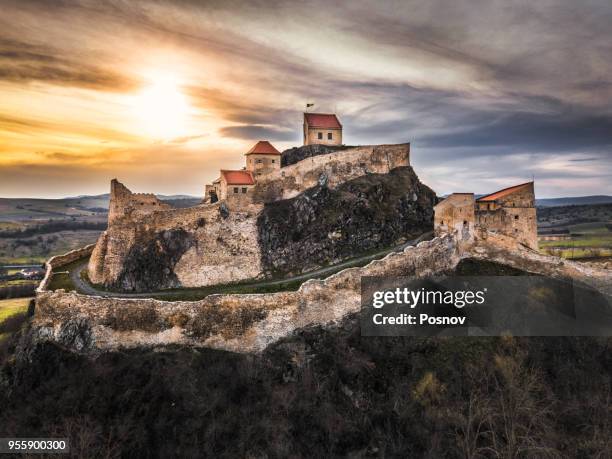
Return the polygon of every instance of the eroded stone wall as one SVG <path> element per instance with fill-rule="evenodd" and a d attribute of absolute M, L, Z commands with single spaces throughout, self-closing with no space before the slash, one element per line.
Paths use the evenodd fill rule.
<path fill-rule="evenodd" d="M 292 198 L 304 191 L 317 185 L 320 180 L 324 180 L 329 188 L 334 188 L 343 183 L 372 173 L 385 174 L 398 167 L 410 166 L 410 144 L 363 146 L 340 150 L 330 153 L 309 157 L 294 164 L 289 165 L 260 178 L 253 191 L 253 199 L 257 202 L 269 202 Z"/>
<path fill-rule="evenodd" d="M 101 235 L 91 256 L 88 271 L 91 282 L 113 289 L 129 291 L 146 291 L 164 288 L 200 286 L 222 283 L 257 277 L 261 271 L 255 216 L 260 210 L 260 206 L 248 205 L 244 209 L 228 211 L 221 202 L 181 209 L 153 210 L 144 215 L 129 213 L 113 219 L 106 232 Z"/>
<path fill-rule="evenodd" d="M 606 294 L 612 294 L 612 271 L 539 254 L 525 248 L 514 239 L 506 236 L 480 231 L 474 239 L 467 242 L 450 235 L 436 238 L 373 262 L 362 268 L 351 268 L 322 280 L 311 280 L 303 284 L 298 291 L 267 294 L 233 295 L 212 295 L 200 301 L 190 302 L 166 302 L 149 299 L 127 299 L 85 296 L 75 293 L 39 291 L 37 295 L 35 314 L 30 335 L 33 340 L 52 340 L 80 352 L 96 352 L 126 347 L 159 346 L 174 344 L 201 346 L 240 352 L 259 352 L 271 343 L 291 334 L 294 330 L 312 325 L 326 325 L 338 323 L 347 315 L 358 311 L 360 307 L 360 282 L 362 276 L 424 276 L 452 271 L 462 259 L 471 258 L 497 262 L 524 271 L 560 278 L 572 278 L 594 287 Z"/>

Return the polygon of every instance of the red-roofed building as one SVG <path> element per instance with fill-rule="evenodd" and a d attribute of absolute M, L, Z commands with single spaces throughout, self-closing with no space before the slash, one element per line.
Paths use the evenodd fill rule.
<path fill-rule="evenodd" d="M 320 144 L 327 145 L 342 145 L 342 126 L 335 114 L 311 113 L 304 113 L 304 145 Z"/>
<path fill-rule="evenodd" d="M 464 235 L 472 231 L 472 219 L 475 227 L 491 232 L 513 237 L 526 246 L 536 250 L 538 246 L 537 233 L 537 220 L 535 204 L 534 183 L 529 182 L 505 188 L 475 200 L 473 194 L 455 193 L 434 207 L 434 227 L 436 234 L 459 232 Z"/>
<path fill-rule="evenodd" d="M 246 158 L 246 167 L 248 171 L 250 171 L 257 177 L 268 173 L 280 169 L 281 157 L 281 153 L 268 141 L 260 140 L 245 154 Z"/>
<path fill-rule="evenodd" d="M 228 185 L 254 185 L 255 183 L 254 179 L 250 171 L 242 170 L 220 170 L 221 176 L 220 178 L 222 183 L 224 182 Z"/>
<path fill-rule="evenodd" d="M 246 154 L 246 167 L 241 170 L 221 170 L 219 178 L 205 187 L 205 200 L 212 203 L 222 200 L 231 200 L 235 204 L 240 206 L 245 205 L 250 198 L 250 191 L 255 185 L 258 178 L 272 172 L 280 169 L 281 157 L 281 152 L 276 149 L 269 141 L 261 140 L 256 143 Z"/>
<path fill-rule="evenodd" d="M 511 201 L 516 201 L 516 199 L 512 199 L 512 195 L 516 196 L 515 193 L 521 191 L 521 190 L 529 192 L 530 187 L 533 194 L 533 182 L 525 183 L 502 189 L 491 194 L 478 198 L 477 201 L 479 203 L 479 207 L 483 209 L 488 209 L 490 205 L 504 201 L 510 196 Z M 533 206 L 533 202 L 529 205 Z"/>

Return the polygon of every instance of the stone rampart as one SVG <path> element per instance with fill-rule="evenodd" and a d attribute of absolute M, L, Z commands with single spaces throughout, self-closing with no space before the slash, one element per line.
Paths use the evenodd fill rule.
<path fill-rule="evenodd" d="M 229 295 L 211 295 L 200 301 L 167 302 L 150 299 L 127 299 L 85 296 L 75 293 L 39 291 L 37 295 L 36 308 L 31 335 L 34 339 L 55 341 L 77 351 L 88 352 L 143 346 L 150 347 L 176 344 L 216 348 L 237 352 L 259 352 L 271 343 L 305 326 L 333 324 L 360 309 L 360 281 L 362 276 L 414 276 L 421 277 L 452 270 L 463 258 L 477 258 L 494 261 L 526 271 L 556 277 L 576 279 L 612 295 L 612 275 L 610 271 L 539 254 L 525 248 L 514 239 L 501 235 L 482 233 L 474 241 L 466 242 L 449 235 L 406 248 L 403 252 L 390 254 L 361 268 L 350 268 L 322 280 L 311 280 L 304 283 L 298 291 L 263 294 Z"/>
<path fill-rule="evenodd" d="M 37 292 L 45 291 L 50 281 L 51 276 L 54 269 L 67 265 L 77 260 L 90 256 L 95 248 L 96 244 L 91 244 L 82 248 L 76 249 L 62 255 L 55 256 L 46 261 L 45 264 L 46 271 L 43 279 L 37 288 Z"/>
<path fill-rule="evenodd" d="M 258 181 L 253 191 L 253 200 L 265 202 L 292 198 L 323 181 L 332 189 L 343 183 L 372 173 L 385 174 L 396 168 L 410 165 L 410 144 L 361 146 L 310 157 L 261 177 Z"/>

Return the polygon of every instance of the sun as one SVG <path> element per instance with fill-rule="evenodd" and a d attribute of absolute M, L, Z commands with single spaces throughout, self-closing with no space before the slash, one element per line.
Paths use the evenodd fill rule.
<path fill-rule="evenodd" d="M 160 73 L 155 73 L 149 77 L 149 84 L 138 94 L 132 100 L 133 109 L 138 128 L 145 135 L 157 140 L 168 140 L 185 135 L 189 116 L 190 108 L 187 98 L 181 90 L 180 80 L 175 75 Z"/>

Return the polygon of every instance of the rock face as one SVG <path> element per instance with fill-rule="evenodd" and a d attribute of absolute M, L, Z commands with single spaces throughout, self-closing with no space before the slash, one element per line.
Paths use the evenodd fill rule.
<path fill-rule="evenodd" d="M 327 185 L 326 175 L 322 175 L 317 186 L 306 191 L 295 198 L 266 204 L 259 216 L 257 221 L 262 267 L 267 274 L 294 273 L 311 270 L 319 266 L 329 264 L 377 249 L 388 247 L 420 235 L 433 229 L 433 206 L 437 197 L 434 192 L 420 182 L 411 166 L 395 168 L 388 174 L 371 174 L 349 181 L 331 190 Z"/>
<path fill-rule="evenodd" d="M 189 249 L 195 245 L 195 235 L 182 228 L 177 228 L 157 232 L 144 230 L 136 236 L 139 243 L 131 246 L 123 263 L 122 269 L 115 281 L 109 285 L 113 289 L 128 291 L 144 291 L 165 288 L 180 287 L 181 284 L 175 271 L 176 264 Z"/>

